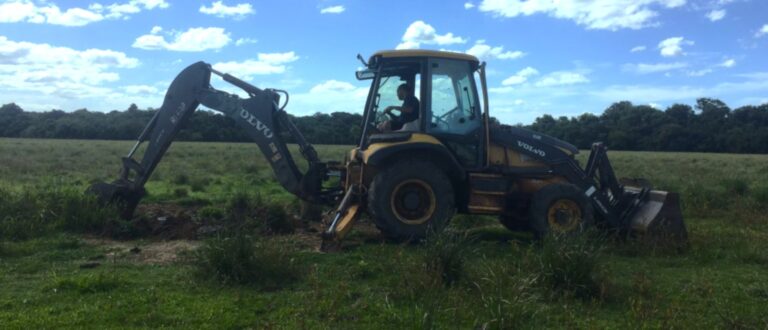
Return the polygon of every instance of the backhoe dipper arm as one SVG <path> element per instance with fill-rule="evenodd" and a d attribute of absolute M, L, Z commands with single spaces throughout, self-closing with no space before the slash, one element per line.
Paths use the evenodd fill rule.
<path fill-rule="evenodd" d="M 162 106 L 141 133 L 136 143 L 127 156 L 123 158 L 123 167 L 119 179 L 110 184 L 98 183 L 89 188 L 89 192 L 94 193 L 104 202 L 115 202 L 121 205 L 123 217 L 129 218 L 144 193 L 144 185 L 165 153 L 180 129 L 200 104 L 223 113 L 234 120 L 238 126 L 245 129 L 267 159 L 275 173 L 278 180 L 285 189 L 303 199 L 317 202 L 320 198 L 321 183 L 326 174 L 325 164 L 320 161 L 313 147 L 308 144 L 301 133 L 290 120 L 285 112 L 279 107 L 280 91 L 258 88 L 230 75 L 213 70 L 208 63 L 198 62 L 184 69 L 172 82 L 167 92 Z M 298 144 L 302 155 L 307 159 L 309 166 L 307 173 L 302 174 L 297 167 L 283 139 L 282 132 L 291 135 Z M 212 88 L 210 84 L 211 72 L 220 76 L 226 81 L 244 90 L 250 96 L 246 99 Z M 149 142 L 140 162 L 135 161 L 133 157 L 139 146 L 144 140 Z"/>

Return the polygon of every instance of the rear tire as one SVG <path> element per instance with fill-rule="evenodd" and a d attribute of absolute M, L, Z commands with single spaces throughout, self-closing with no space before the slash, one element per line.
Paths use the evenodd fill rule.
<path fill-rule="evenodd" d="M 429 230 L 438 231 L 443 229 L 455 212 L 454 194 L 452 185 L 449 179 L 442 170 L 430 162 L 421 160 L 398 161 L 386 167 L 374 177 L 368 196 L 368 209 L 377 227 L 389 238 L 400 240 L 417 239 L 424 238 Z"/>
<path fill-rule="evenodd" d="M 534 193 L 529 211 L 529 218 L 530 224 L 536 238 L 540 239 L 552 233 L 561 234 L 575 234 L 582 233 L 593 225 L 594 221 L 592 205 L 586 195 L 576 186 L 572 184 L 555 183 L 546 186 Z"/>

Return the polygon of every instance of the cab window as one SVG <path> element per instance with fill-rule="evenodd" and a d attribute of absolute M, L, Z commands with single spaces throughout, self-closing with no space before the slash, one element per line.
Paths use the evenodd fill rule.
<path fill-rule="evenodd" d="M 428 130 L 433 133 L 443 133 L 464 135 L 476 130 L 481 125 L 478 105 L 472 78 L 472 71 L 468 63 L 460 61 L 438 59 L 431 62 L 431 73 L 430 77 L 431 85 L 431 104 L 429 125 Z"/>

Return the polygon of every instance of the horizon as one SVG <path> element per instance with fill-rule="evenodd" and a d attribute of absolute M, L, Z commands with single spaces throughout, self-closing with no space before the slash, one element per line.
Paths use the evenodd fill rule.
<path fill-rule="evenodd" d="M 698 97 L 718 98 L 733 108 L 768 103 L 768 51 L 768 19 L 758 13 L 768 12 L 768 2 L 741 0 L 623 0 L 561 1 L 558 7 L 547 3 L 490 0 L 441 2 L 437 11 L 433 2 L 396 2 L 379 3 L 344 1 L 285 2 L 215 1 L 124 0 L 114 4 L 98 3 L 72 5 L 70 1 L 0 0 L 0 104 L 15 103 L 26 111 L 75 110 L 85 108 L 94 112 L 122 111 L 135 103 L 139 109 L 159 108 L 169 82 L 186 66 L 200 60 L 260 87 L 286 89 L 292 96 L 287 111 L 297 116 L 336 112 L 362 113 L 369 82 L 355 80 L 354 73 L 361 65 L 355 55 L 369 56 L 380 49 L 420 48 L 465 52 L 487 62 L 490 113 L 504 123 L 528 125 L 543 114 L 572 117 L 584 113 L 600 114 L 613 103 L 626 100 L 638 105 L 648 105 L 661 110 L 675 103 L 693 105 Z M 231 92 L 236 90 L 213 77 L 213 86 Z"/>

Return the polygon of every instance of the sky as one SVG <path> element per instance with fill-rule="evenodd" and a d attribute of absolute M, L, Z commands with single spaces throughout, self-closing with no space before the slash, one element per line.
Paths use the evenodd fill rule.
<path fill-rule="evenodd" d="M 362 112 L 370 81 L 356 81 L 354 72 L 362 67 L 355 55 L 369 56 L 378 50 L 416 48 L 466 52 L 487 62 L 490 113 L 503 122 L 529 124 L 541 115 L 576 116 L 585 113 L 599 114 L 614 102 L 626 100 L 663 109 L 675 103 L 693 104 L 698 97 L 717 97 L 732 107 L 768 103 L 768 0 L 557 0 L 543 1 L 495 0 L 448 1 L 354 0 L 214 1 L 146 0 L 74 1 L 52 0 L 0 0 L 0 104 L 15 102 L 27 111 L 74 110 L 85 108 L 91 111 L 125 110 L 134 102 L 139 108 L 160 107 L 167 87 L 182 68 L 201 60 L 261 87 L 288 90 L 291 96 L 287 111 L 296 115 L 338 111 Z M 214 78 L 213 86 L 233 93 L 235 89 Z"/>

